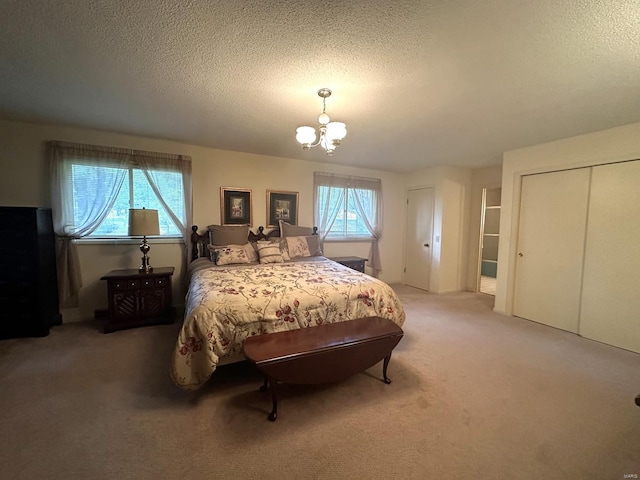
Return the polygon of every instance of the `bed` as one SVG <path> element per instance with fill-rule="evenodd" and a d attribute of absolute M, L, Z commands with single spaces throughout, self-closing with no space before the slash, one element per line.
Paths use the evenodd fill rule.
<path fill-rule="evenodd" d="M 192 241 L 194 253 L 187 273 L 188 289 L 185 304 L 185 317 L 172 356 L 170 373 L 175 384 L 185 390 L 196 390 L 207 381 L 219 365 L 242 358 L 242 343 L 247 337 L 374 316 L 387 318 L 402 327 L 406 314 L 395 292 L 384 282 L 349 268 L 322 256 L 314 229 L 282 225 L 266 234 L 261 226 L 257 234 L 243 229 L 234 232 L 231 237 L 225 233 L 217 241 L 211 227 L 217 228 L 219 233 L 225 227 L 209 226 L 206 235 L 198 234 L 194 225 Z"/>

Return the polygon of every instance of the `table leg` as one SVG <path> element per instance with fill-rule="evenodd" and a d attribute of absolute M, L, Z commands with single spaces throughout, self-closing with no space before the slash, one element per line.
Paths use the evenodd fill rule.
<path fill-rule="evenodd" d="M 264 378 L 264 382 L 262 386 L 259 389 L 260 392 L 264 392 L 267 390 L 269 381 L 267 376 L 265 374 Z"/>
<path fill-rule="evenodd" d="M 277 381 L 272 378 L 268 378 L 268 382 L 270 386 L 272 397 L 272 410 L 268 416 L 268 419 L 273 422 L 277 420 L 277 394 L 276 387 Z"/>
<path fill-rule="evenodd" d="M 384 383 L 389 384 L 391 383 L 391 381 L 387 376 L 387 368 L 390 361 L 391 356 L 391 352 L 390 354 L 386 356 L 384 360 L 383 367 L 383 373 Z"/>

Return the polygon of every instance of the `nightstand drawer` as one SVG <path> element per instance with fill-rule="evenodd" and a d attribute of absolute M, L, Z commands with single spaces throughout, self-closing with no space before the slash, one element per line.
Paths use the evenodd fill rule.
<path fill-rule="evenodd" d="M 116 280 L 118 281 L 113 281 L 112 286 L 115 290 L 121 290 L 136 289 L 140 288 L 140 281 L 138 280 Z"/>
<path fill-rule="evenodd" d="M 154 278 L 142 279 L 140 285 L 134 288 L 146 288 L 144 289 L 160 287 L 161 288 L 166 286 L 170 282 L 170 278 Z"/>
<path fill-rule="evenodd" d="M 365 263 L 367 259 L 361 257 L 349 256 L 344 257 L 331 257 L 329 259 L 360 272 L 363 273 L 365 272 Z"/>

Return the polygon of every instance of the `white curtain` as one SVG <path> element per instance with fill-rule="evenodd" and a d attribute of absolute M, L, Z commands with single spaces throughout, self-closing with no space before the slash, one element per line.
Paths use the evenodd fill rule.
<path fill-rule="evenodd" d="M 81 274 L 75 240 L 90 234 L 98 227 L 111 209 L 121 188 L 127 172 L 126 167 L 129 156 L 116 149 L 105 148 L 98 150 L 86 145 L 50 142 L 50 184 L 54 230 L 57 238 L 56 253 L 60 306 L 65 307 L 78 306 L 78 293 L 82 283 Z M 82 189 L 89 194 L 76 198 L 72 186 L 73 166 L 80 159 L 86 159 L 85 164 L 97 167 L 92 177 L 83 179 L 87 182 Z"/>
<path fill-rule="evenodd" d="M 355 205 L 359 216 L 363 221 L 372 238 L 368 261 L 375 277 L 382 271 L 378 243 L 382 234 L 382 191 L 380 179 L 372 179 L 352 178 L 350 192 L 353 196 L 355 200 Z M 373 198 L 367 198 L 370 194 Z M 365 207 L 373 207 L 373 211 L 369 208 Z"/>
<path fill-rule="evenodd" d="M 184 262 L 186 267 L 190 231 L 188 227 L 192 222 L 191 164 L 189 157 L 98 146 L 60 142 L 49 142 L 50 185 L 54 228 L 57 238 L 56 247 L 60 306 L 65 307 L 78 307 L 78 295 L 82 282 L 81 273 L 75 240 L 89 235 L 96 230 L 111 210 L 131 166 L 141 169 L 166 212 L 182 233 L 185 244 Z M 182 172 L 185 212 L 173 212 L 160 195 L 155 176 L 156 170 Z M 73 166 L 90 168 L 92 174 L 73 176 Z M 82 195 L 75 194 L 82 191 Z"/>
<path fill-rule="evenodd" d="M 354 203 L 358 214 L 371 236 L 371 244 L 368 261 L 375 277 L 382 271 L 378 242 L 382 235 L 382 185 L 380 179 L 340 175 L 321 172 L 314 172 L 315 207 L 315 221 L 321 240 L 325 239 L 334 223 L 339 212 L 344 209 L 345 195 L 351 195 L 354 199 Z"/>
<path fill-rule="evenodd" d="M 183 256 L 182 260 L 183 264 L 183 271 L 186 271 L 189 259 L 189 248 L 191 240 L 191 225 L 193 217 L 192 190 L 192 177 L 191 160 L 182 156 L 155 153 L 151 154 L 144 152 L 136 152 L 135 158 L 142 169 L 152 189 L 165 211 L 176 226 L 181 232 L 184 243 Z M 174 212 L 168 204 L 164 200 L 158 186 L 158 176 L 163 171 L 181 172 L 182 176 L 182 187 L 184 194 L 184 211 L 180 212 Z"/>
<path fill-rule="evenodd" d="M 317 228 L 322 248 L 325 239 L 334 223 L 339 212 L 343 209 L 344 199 L 346 192 L 342 185 L 341 180 L 332 175 L 319 172 L 314 172 L 314 193 L 315 199 L 314 220 L 314 224 Z M 328 187 L 323 189 L 318 187 Z"/>

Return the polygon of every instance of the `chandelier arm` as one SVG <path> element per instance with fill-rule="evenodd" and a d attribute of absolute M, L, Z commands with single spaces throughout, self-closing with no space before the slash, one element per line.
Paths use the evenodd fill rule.
<path fill-rule="evenodd" d="M 307 144 L 308 146 L 308 148 L 312 148 L 316 147 L 320 145 L 323 139 L 326 135 L 326 128 L 320 127 L 319 130 L 319 134 L 317 142 L 313 144 Z"/>

